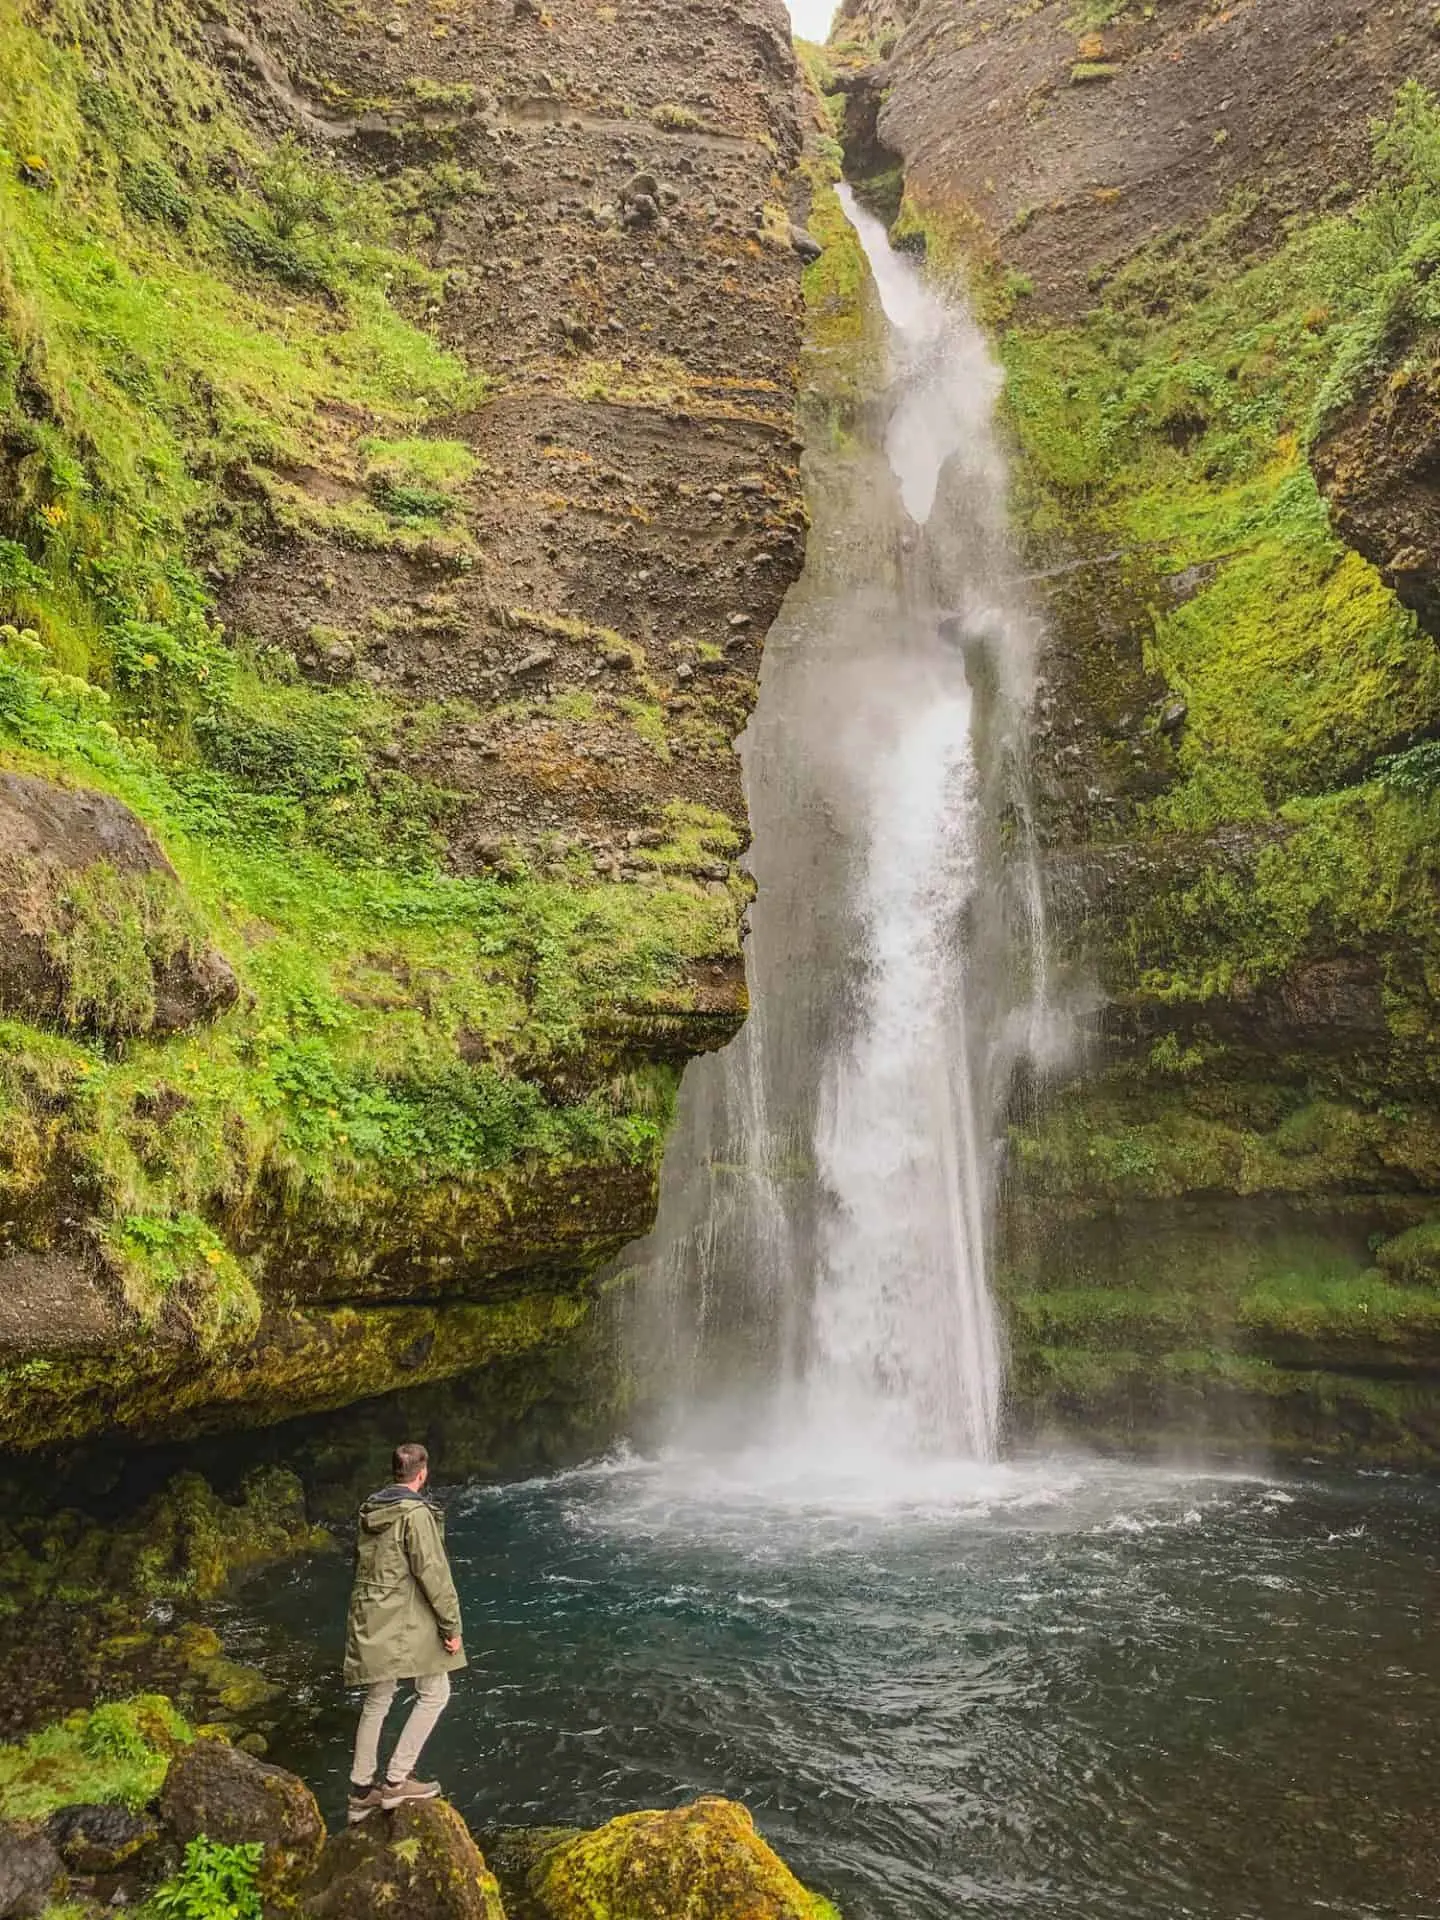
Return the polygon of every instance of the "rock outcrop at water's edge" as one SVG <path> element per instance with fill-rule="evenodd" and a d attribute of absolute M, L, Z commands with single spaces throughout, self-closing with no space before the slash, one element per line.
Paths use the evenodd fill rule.
<path fill-rule="evenodd" d="M 1067 1429 L 1129 1448 L 1196 1436 L 1212 1447 L 1433 1464 L 1440 1455 L 1440 1319 L 1429 1247 L 1440 1228 L 1440 938 L 1434 853 L 1440 801 L 1440 659 L 1435 650 L 1433 270 L 1440 40 L 1426 14 L 1329 0 L 1003 7 L 982 0 L 850 1 L 820 64 L 855 179 L 939 276 L 962 281 L 992 329 L 1006 371 L 1017 538 L 1050 634 L 1033 744 L 1056 944 L 1086 1032 L 1074 1075 L 1027 1100 L 1011 1131 L 1002 1249 L 1017 1430 Z"/>
<path fill-rule="evenodd" d="M 117 1430 L 146 1440 L 269 1423 L 484 1368 L 509 1419 L 586 1332 L 590 1276 L 651 1221 L 660 1148 L 684 1059 L 726 1041 L 744 1016 L 745 810 L 732 742 L 752 705 L 764 633 L 802 561 L 805 531 L 794 424 L 803 264 L 792 237 L 808 216 L 796 72 L 781 0 L 688 4 L 408 5 L 338 17 L 318 0 L 267 0 L 225 23 L 168 1 L 141 14 L 115 0 L 65 0 L 21 14 L 0 51 L 0 100 L 18 162 L 0 182 L 14 268 L 0 288 L 0 867 L 7 881 L 0 1034 L 0 1446 L 25 1450 Z"/>
<path fill-rule="evenodd" d="M 272 1920 L 362 1920 L 381 1912 L 393 1920 L 643 1920 L 839 1920 L 834 1905 L 804 1887 L 758 1835 L 746 1808 L 713 1796 L 673 1810 L 627 1814 L 596 1830 L 512 1829 L 494 1837 L 494 1872 L 459 1813 L 443 1800 L 411 1803 L 390 1814 L 380 1811 L 328 1838 L 315 1797 L 299 1778 L 188 1726 L 161 1696 L 144 1696 L 73 1717 L 21 1747 L 0 1748 L 0 1920 L 37 1915 L 61 1898 L 70 1914 L 88 1915 L 143 1900 L 161 1884 L 178 1889 L 226 1849 Z"/>

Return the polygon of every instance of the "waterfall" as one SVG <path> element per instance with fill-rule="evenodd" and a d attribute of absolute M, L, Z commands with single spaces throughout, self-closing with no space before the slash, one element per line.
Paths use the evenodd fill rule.
<path fill-rule="evenodd" d="M 1005 519 L 1006 468 L 993 423 L 1002 378 L 973 319 L 942 301 L 847 192 L 844 204 L 869 261 L 884 321 L 891 379 L 876 421 L 843 456 L 820 454 L 809 475 L 815 526 L 806 570 L 770 637 L 757 712 L 741 744 L 755 832 L 751 861 L 759 889 L 748 961 L 754 1011 L 742 1035 L 722 1054 L 687 1070 L 655 1234 L 634 1251 L 637 1370 L 667 1393 L 670 1437 L 734 1451 L 758 1440 L 818 1459 L 995 1458 L 1002 1424 L 1003 1352 L 990 1278 L 999 1143 L 1017 1066 L 1044 1071 L 1065 1046 L 1066 1022 L 1051 1002 L 1042 897 L 1028 795 L 1025 734 L 1035 680 L 1036 628 L 1017 586 Z"/>

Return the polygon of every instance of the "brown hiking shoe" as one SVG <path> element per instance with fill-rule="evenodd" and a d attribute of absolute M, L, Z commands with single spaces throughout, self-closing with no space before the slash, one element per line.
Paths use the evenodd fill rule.
<path fill-rule="evenodd" d="M 413 1776 L 399 1783 L 387 1783 L 383 1789 L 380 1803 L 385 1811 L 391 1811 L 409 1802 L 432 1799 L 440 1796 L 441 1788 L 438 1782 L 418 1781 Z"/>
<path fill-rule="evenodd" d="M 352 1783 L 348 1801 L 347 1818 L 348 1824 L 354 1825 L 365 1819 L 372 1812 L 383 1806 L 383 1790 L 377 1782 L 361 1789 Z"/>

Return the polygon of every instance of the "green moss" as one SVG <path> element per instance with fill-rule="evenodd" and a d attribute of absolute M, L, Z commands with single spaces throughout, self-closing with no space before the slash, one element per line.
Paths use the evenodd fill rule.
<path fill-rule="evenodd" d="M 1440 1221 L 1428 1220 L 1378 1244 L 1375 1253 L 1376 1265 L 1390 1277 L 1410 1286 L 1440 1286 Z"/>
<path fill-rule="evenodd" d="M 593 1304 L 587 1293 L 532 1293 L 486 1304 L 270 1309 L 255 1340 L 217 1346 L 197 1370 L 192 1348 L 146 1336 L 118 1342 L 105 1352 L 68 1358 L 62 1366 L 39 1361 L 0 1373 L 0 1445 L 27 1450 L 117 1429 L 155 1436 L 204 1432 L 219 1427 L 262 1426 L 558 1349 L 586 1326 Z M 294 1258 L 321 1248 L 329 1255 L 338 1229 L 370 1226 L 394 1199 L 385 1242 L 353 1249 L 353 1272 L 338 1266 L 351 1292 L 360 1292 L 381 1255 L 414 1251 L 415 1286 L 433 1274 L 452 1276 L 468 1235 L 487 1231 L 505 1251 L 496 1228 L 513 1196 L 502 1183 L 487 1195 L 488 1209 L 467 1208 L 453 1189 L 432 1193 L 428 1219 L 412 1193 L 352 1196 L 348 1215 L 338 1211 L 291 1233 L 285 1251 Z M 617 1220 L 599 1207 L 599 1175 L 615 1176 L 608 1165 L 589 1183 L 574 1169 L 564 1234 L 542 1249 L 527 1238 L 525 1259 L 597 1268 L 634 1235 L 635 1198 Z M 645 1174 L 640 1191 L 646 1205 L 653 1205 L 653 1176 Z"/>
<path fill-rule="evenodd" d="M 101 1524 L 71 1509 L 9 1520 L 0 1525 L 0 1614 L 28 1613 L 47 1602 L 106 1608 L 117 1602 L 141 1610 L 157 1600 L 210 1601 L 234 1579 L 273 1562 L 333 1545 L 329 1535 L 309 1522 L 301 1483 L 283 1469 L 260 1469 L 245 1478 L 237 1500 L 222 1500 L 198 1474 L 180 1474 L 135 1514 L 115 1524 Z M 183 1654 L 214 1659 L 220 1652 L 215 1646 L 181 1644 Z M 67 1404 L 69 1390 L 62 1375 L 54 1381 L 59 1406 Z"/>
<path fill-rule="evenodd" d="M 1298 1158 L 1316 1177 L 1389 1187 L 1394 1163 L 1425 1184 L 1440 1176 L 1419 1120 L 1386 1117 L 1397 1103 L 1428 1102 L 1439 1049 L 1432 984 L 1440 975 L 1435 802 L 1426 740 L 1440 725 L 1440 672 L 1433 644 L 1366 562 L 1336 542 L 1304 452 L 1308 433 L 1367 378 L 1355 342 L 1384 336 L 1383 368 L 1427 352 L 1428 240 L 1440 215 L 1440 116 L 1430 95 L 1410 84 L 1376 136 L 1372 186 L 1339 213 L 1328 206 L 1276 228 L 1262 186 L 1246 187 L 1201 231 L 1169 233 L 1093 284 L 1095 303 L 1079 320 L 1028 320 L 1002 332 L 1007 409 L 1017 444 L 1016 512 L 1037 554 L 1124 554 L 1127 622 L 1143 622 L 1148 689 L 1125 683 L 1124 701 L 1151 700 L 1158 682 L 1183 702 L 1184 724 L 1172 738 L 1131 714 L 1119 759 L 1094 749 L 1105 779 L 1131 768 L 1130 747 L 1154 769 L 1149 798 L 1118 805 L 1092 835 L 1129 839 L 1138 855 L 1096 926 L 1106 987 L 1130 1007 L 1215 1009 L 1213 1029 L 1191 1020 L 1151 1055 L 1148 1078 L 1213 1088 L 1263 1070 L 1351 1114 L 1325 1151 Z M 1219 1110 L 1158 1121 L 1115 1086 L 1097 1095 L 1086 1152 L 1104 1188 L 1118 1195 L 1192 1190 L 1204 1176 L 1240 1193 L 1285 1183 L 1282 1146 Z M 1373 978 L 1384 1024 L 1322 1057 L 1285 1037 L 1286 1016 L 1256 995 L 1289 993 L 1304 1006 L 1306 969 L 1341 959 L 1355 982 Z M 1108 722 L 1103 689 L 1118 682 L 1112 627 L 1067 625 L 1080 695 Z"/>
<path fill-rule="evenodd" d="M 108 1703 L 88 1713 L 76 1713 L 17 1746 L 0 1746 L 0 1818 L 40 1821 L 63 1805 L 119 1802 L 138 1810 L 154 1798 L 163 1784 L 174 1748 L 194 1738 L 187 1724 L 163 1695 L 141 1695 L 131 1700 Z"/>
<path fill-rule="evenodd" d="M 1118 1204 L 1220 1192 L 1239 1197 L 1274 1195 L 1316 1196 L 1333 1191 L 1421 1191 L 1440 1183 L 1440 1118 L 1427 1102 L 1378 1106 L 1312 1096 L 1302 1085 L 1236 1079 L 1219 1073 L 1182 1091 L 1164 1090 L 1121 1069 L 1062 1095 L 1032 1126 L 1011 1131 L 1017 1170 L 1029 1194 L 1094 1213 Z"/>
<path fill-rule="evenodd" d="M 1432 1472 L 1440 1457 L 1433 1389 L 1428 1383 L 1389 1380 L 1307 1366 L 1296 1369 L 1212 1347 L 1185 1350 L 1157 1358 L 1149 1353 L 1054 1347 L 1029 1351 L 1023 1357 L 1015 1417 L 1019 1430 L 1054 1438 L 1057 1431 L 1081 1431 L 1090 1446 L 1159 1450 L 1204 1448 L 1207 1457 L 1251 1460 L 1260 1454 L 1312 1464 L 1319 1459 Z"/>
<path fill-rule="evenodd" d="M 551 1920 L 675 1920 L 676 1915 L 708 1920 L 840 1920 L 831 1902 L 806 1890 L 756 1833 L 746 1808 L 721 1799 L 704 1799 L 670 1812 L 630 1814 L 554 1847 L 531 1869 L 529 1886 Z"/>

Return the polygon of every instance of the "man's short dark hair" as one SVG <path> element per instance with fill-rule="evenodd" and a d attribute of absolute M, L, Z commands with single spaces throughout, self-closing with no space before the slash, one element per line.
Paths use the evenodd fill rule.
<path fill-rule="evenodd" d="M 398 1445 L 392 1457 L 393 1480 L 397 1483 L 407 1482 L 414 1478 L 421 1468 L 428 1466 L 428 1451 L 422 1444 L 411 1442 Z"/>

